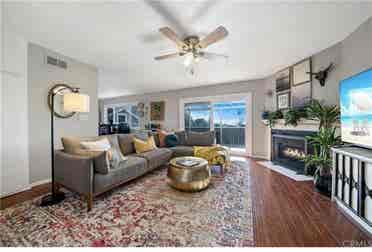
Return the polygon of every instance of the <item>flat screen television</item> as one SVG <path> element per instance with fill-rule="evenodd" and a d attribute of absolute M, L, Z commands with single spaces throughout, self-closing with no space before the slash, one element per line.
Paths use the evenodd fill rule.
<path fill-rule="evenodd" d="M 343 141 L 361 146 L 363 147 L 372 148 L 372 68 L 356 75 L 341 81 L 339 86 L 340 90 L 341 125 L 341 136 Z"/>

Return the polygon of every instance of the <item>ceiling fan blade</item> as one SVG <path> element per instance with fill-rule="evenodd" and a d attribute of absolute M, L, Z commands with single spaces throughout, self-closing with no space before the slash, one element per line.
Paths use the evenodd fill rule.
<path fill-rule="evenodd" d="M 224 38 L 228 35 L 228 32 L 226 28 L 222 26 L 219 26 L 218 28 L 209 34 L 203 39 L 198 44 L 200 48 L 205 48 L 211 44 L 212 44 L 223 39 Z"/>
<path fill-rule="evenodd" d="M 160 28 L 159 31 L 160 32 L 165 36 L 176 43 L 179 47 L 183 48 L 183 47 L 187 46 L 178 36 L 173 30 L 168 27 L 162 27 L 164 28 Z"/>
<path fill-rule="evenodd" d="M 173 53 L 169 54 L 158 56 L 153 59 L 157 60 L 162 60 L 175 57 L 179 56 L 183 56 L 179 53 Z"/>
<path fill-rule="evenodd" d="M 205 52 L 199 52 L 199 55 L 203 58 L 208 59 L 206 60 L 222 59 L 228 59 L 228 56 L 226 55 L 213 53 Z"/>

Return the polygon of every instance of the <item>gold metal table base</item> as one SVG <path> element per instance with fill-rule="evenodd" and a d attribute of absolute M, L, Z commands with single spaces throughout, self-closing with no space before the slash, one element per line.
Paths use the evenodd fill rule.
<path fill-rule="evenodd" d="M 202 190 L 208 187 L 210 180 L 211 176 L 211 172 L 207 161 L 201 158 L 191 157 L 178 157 L 180 158 L 175 158 L 170 161 L 170 165 L 168 169 L 167 178 L 167 183 L 172 187 L 181 191 L 194 192 Z M 198 165 L 191 167 L 184 167 L 176 162 L 183 159 L 192 159 L 198 161 L 199 163 Z"/>
<path fill-rule="evenodd" d="M 187 182 L 185 183 L 179 182 L 175 182 L 172 180 L 168 178 L 167 179 L 167 183 L 172 187 L 178 190 L 188 192 L 197 192 L 207 188 L 209 186 L 210 182 L 210 178 L 205 179 L 200 181 Z"/>

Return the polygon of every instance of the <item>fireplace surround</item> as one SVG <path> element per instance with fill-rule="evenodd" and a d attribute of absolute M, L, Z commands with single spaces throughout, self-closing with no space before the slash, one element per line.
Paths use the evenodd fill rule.
<path fill-rule="evenodd" d="M 280 165 L 295 171 L 299 174 L 311 175 L 315 170 L 311 167 L 307 167 L 301 159 L 306 156 L 313 153 L 313 147 L 307 142 L 306 136 L 308 136 L 316 134 L 316 131 L 300 131 L 296 130 L 276 129 L 272 129 L 271 134 L 272 139 L 271 142 L 272 143 L 271 160 L 274 164 Z"/>

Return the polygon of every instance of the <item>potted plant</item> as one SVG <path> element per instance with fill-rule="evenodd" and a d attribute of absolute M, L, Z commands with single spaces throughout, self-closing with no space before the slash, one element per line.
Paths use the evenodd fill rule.
<path fill-rule="evenodd" d="M 307 113 L 305 108 L 290 108 L 284 115 L 285 124 L 286 126 L 288 125 L 297 126 L 300 119 L 302 118 L 306 118 Z"/>
<path fill-rule="evenodd" d="M 269 112 L 268 117 L 268 124 L 271 129 L 275 124 L 278 119 L 282 119 L 283 117 L 283 113 L 279 110 L 275 111 Z"/>
<path fill-rule="evenodd" d="M 317 189 L 321 192 L 329 196 L 331 192 L 331 185 L 332 181 L 331 172 L 332 161 L 331 154 L 331 147 L 336 145 L 341 144 L 341 140 L 340 136 L 336 135 L 336 127 L 327 128 L 323 126 L 316 135 L 306 137 L 309 142 L 313 146 L 314 150 L 314 154 L 307 156 L 304 160 L 307 166 L 315 166 L 316 170 L 314 174 L 314 184 Z"/>
<path fill-rule="evenodd" d="M 339 121 L 340 117 L 340 110 L 338 106 L 336 105 L 330 105 L 332 106 L 325 105 L 318 101 L 318 100 L 315 99 L 311 101 L 311 102 L 306 108 L 307 118 L 319 121 L 319 129 L 324 128 L 328 128 L 333 127 L 335 123 Z"/>

